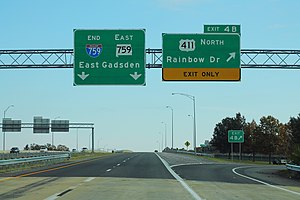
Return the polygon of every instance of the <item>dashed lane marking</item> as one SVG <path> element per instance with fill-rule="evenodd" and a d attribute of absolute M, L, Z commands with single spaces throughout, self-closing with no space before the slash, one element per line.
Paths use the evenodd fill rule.
<path fill-rule="evenodd" d="M 95 177 L 90 177 L 85 180 L 83 181 L 85 182 L 89 182 L 95 179 Z"/>

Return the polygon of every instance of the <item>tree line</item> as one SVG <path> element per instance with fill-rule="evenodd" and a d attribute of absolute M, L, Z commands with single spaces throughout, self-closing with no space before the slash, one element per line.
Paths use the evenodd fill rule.
<path fill-rule="evenodd" d="M 69 151 L 69 148 L 64 145 L 58 145 L 57 147 L 54 145 L 52 145 L 48 143 L 44 145 L 41 145 L 33 143 L 33 144 L 28 145 L 28 143 L 24 148 L 24 150 L 39 150 L 43 147 L 48 149 L 46 150 L 53 151 Z"/>
<path fill-rule="evenodd" d="M 271 162 L 271 155 L 279 155 L 283 157 L 286 157 L 290 160 L 295 164 L 300 165 L 300 114 L 296 117 L 290 117 L 289 122 L 285 123 L 281 123 L 279 120 L 272 116 L 265 116 L 261 117 L 258 124 L 254 119 L 250 122 L 246 122 L 246 118 L 239 113 L 237 113 L 235 117 L 228 117 L 224 118 L 221 122 L 217 123 L 214 129 L 213 136 L 210 142 L 211 146 L 217 151 L 221 153 L 228 153 L 230 157 L 231 145 L 228 141 L 228 130 L 244 130 L 244 141 L 242 151 L 244 153 L 252 154 L 253 161 L 255 161 L 255 154 L 264 154 L 269 155 L 269 162 Z M 238 144 L 234 144 L 234 149 L 238 149 Z"/>

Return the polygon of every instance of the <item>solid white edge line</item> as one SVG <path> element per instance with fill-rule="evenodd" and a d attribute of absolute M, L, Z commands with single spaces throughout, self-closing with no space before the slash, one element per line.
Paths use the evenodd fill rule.
<path fill-rule="evenodd" d="M 85 182 L 89 182 L 95 179 L 95 177 L 90 177 L 85 180 L 83 181 Z"/>
<path fill-rule="evenodd" d="M 175 167 L 184 166 L 197 165 L 201 165 L 204 163 L 188 163 L 184 164 L 178 164 L 169 166 L 172 168 Z"/>
<path fill-rule="evenodd" d="M 157 156 L 161 161 L 167 169 L 178 182 L 180 182 L 181 185 L 193 196 L 195 200 L 202 200 L 198 194 L 191 189 L 193 188 L 190 188 L 188 184 L 184 182 L 184 180 L 172 170 L 168 163 L 163 159 L 156 153 L 155 153 Z"/>
<path fill-rule="evenodd" d="M 253 181 L 266 185 L 273 188 L 285 191 L 293 194 L 300 195 L 300 193 L 290 190 L 277 186 L 273 185 L 270 184 L 259 180 L 251 177 L 249 177 L 245 175 L 243 175 L 235 171 L 235 170 L 243 168 L 245 168 L 250 167 L 248 166 L 246 167 L 237 167 L 232 169 L 232 172 L 237 175 Z"/>

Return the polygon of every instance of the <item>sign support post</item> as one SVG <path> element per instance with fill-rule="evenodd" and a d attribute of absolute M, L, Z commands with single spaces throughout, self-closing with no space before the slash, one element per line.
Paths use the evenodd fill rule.
<path fill-rule="evenodd" d="M 92 127 L 92 153 L 94 153 L 94 127 Z"/>
<path fill-rule="evenodd" d="M 241 146 L 244 141 L 244 131 L 242 130 L 228 130 L 228 142 L 231 143 L 231 159 L 233 162 L 233 143 L 239 143 L 239 160 L 241 160 Z"/>
<path fill-rule="evenodd" d="M 231 159 L 233 162 L 233 143 L 231 143 Z"/>
<path fill-rule="evenodd" d="M 241 148 L 242 144 L 243 143 L 239 143 L 239 159 L 241 162 L 241 150 L 242 146 Z"/>

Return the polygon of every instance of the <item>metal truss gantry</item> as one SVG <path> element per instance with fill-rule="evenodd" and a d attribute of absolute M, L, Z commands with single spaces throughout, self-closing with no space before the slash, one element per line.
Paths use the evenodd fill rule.
<path fill-rule="evenodd" d="M 73 68 L 73 49 L 45 49 L 43 50 L 0 50 L 0 69 L 40 68 L 58 68 L 62 69 L 67 68 Z M 280 50 L 246 49 L 241 49 L 241 68 L 260 68 L 293 69 L 300 69 L 300 50 Z M 162 49 L 152 49 L 148 48 L 150 49 L 146 49 L 146 68 L 162 68 Z"/>
<path fill-rule="evenodd" d="M 95 147 L 94 143 L 95 139 L 94 134 L 94 123 L 69 123 L 69 129 L 91 129 L 92 141 L 92 152 L 94 153 L 95 148 L 93 147 Z M 34 123 L 21 123 L 21 127 L 19 128 L 24 129 L 24 128 L 33 129 L 34 127 Z M 2 124 L 4 123 L 0 123 L 0 129 L 2 129 L 4 125 Z M 51 122 L 49 125 L 49 129 L 51 129 Z"/>

